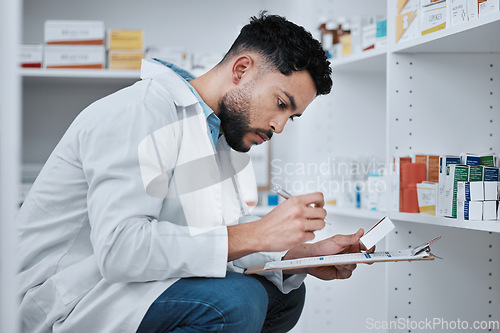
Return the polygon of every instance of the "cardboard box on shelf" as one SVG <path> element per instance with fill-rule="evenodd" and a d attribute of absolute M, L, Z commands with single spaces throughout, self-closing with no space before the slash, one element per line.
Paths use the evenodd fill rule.
<path fill-rule="evenodd" d="M 112 70 L 140 70 L 141 66 L 142 59 L 144 58 L 144 54 L 142 50 L 110 50 L 108 53 L 108 68 Z"/>
<path fill-rule="evenodd" d="M 478 0 L 478 17 L 483 17 L 491 14 L 498 13 L 500 10 L 500 1 L 498 0 Z"/>
<path fill-rule="evenodd" d="M 485 201 L 484 190 L 484 182 L 480 181 L 470 182 L 465 182 L 459 181 L 461 182 L 457 182 L 457 201 Z"/>
<path fill-rule="evenodd" d="M 496 201 L 484 201 L 483 204 L 483 217 L 482 219 L 486 221 L 493 221 L 497 219 L 497 209 L 498 201 L 494 200 Z"/>
<path fill-rule="evenodd" d="M 457 218 L 457 193 L 458 189 L 457 186 L 457 182 L 462 181 L 468 181 L 469 170 L 469 166 L 461 165 L 456 165 L 454 164 L 447 167 L 446 185 L 445 196 L 445 216 L 450 217 Z"/>
<path fill-rule="evenodd" d="M 46 45 L 44 53 L 44 67 L 47 68 L 70 69 L 103 69 L 105 66 L 105 51 L 104 46 L 72 45 L 73 46 L 59 45 Z"/>
<path fill-rule="evenodd" d="M 479 9 L 478 0 L 466 0 L 467 2 L 467 8 L 468 20 L 471 21 L 477 19 L 479 15 Z"/>
<path fill-rule="evenodd" d="M 498 182 L 490 181 L 485 181 L 484 184 L 484 200 L 490 201 L 494 200 L 498 200 L 498 190 L 499 184 Z"/>
<path fill-rule="evenodd" d="M 451 26 L 455 26 L 464 23 L 468 22 L 467 4 L 467 0 L 450 0 L 450 10 Z"/>
<path fill-rule="evenodd" d="M 425 182 L 417 184 L 417 188 L 418 202 L 420 213 L 430 214 L 432 215 L 436 215 L 436 209 L 437 193 L 438 189 L 437 187 L 437 183 L 428 182 Z"/>
<path fill-rule="evenodd" d="M 46 20 L 44 27 L 44 38 L 45 44 L 74 45 L 104 45 L 105 34 L 104 21 L 65 20 Z"/>
<path fill-rule="evenodd" d="M 449 13 L 447 4 L 447 0 L 438 1 L 428 0 L 421 0 L 421 35 L 424 35 L 438 31 L 446 28 L 449 21 Z"/>
<path fill-rule="evenodd" d="M 460 164 L 460 156 L 441 155 L 439 158 L 439 177 L 438 200 L 438 207 L 437 211 L 439 216 L 446 216 L 447 211 L 446 210 L 446 183 L 447 167 L 452 164 Z"/>
<path fill-rule="evenodd" d="M 143 50 L 143 30 L 138 30 L 116 29 L 110 29 L 108 32 L 107 45 L 109 50 Z"/>
<path fill-rule="evenodd" d="M 23 44 L 19 46 L 19 66 L 23 68 L 42 68 L 43 62 L 43 44 Z"/>
<path fill-rule="evenodd" d="M 464 220 L 482 220 L 483 216 L 483 201 L 458 201 L 457 204 L 457 219 Z"/>
<path fill-rule="evenodd" d="M 419 36 L 420 32 L 419 21 L 417 16 L 418 16 L 419 9 L 415 9 L 396 16 L 395 21 L 395 43 L 398 43 L 404 41 L 413 39 Z"/>

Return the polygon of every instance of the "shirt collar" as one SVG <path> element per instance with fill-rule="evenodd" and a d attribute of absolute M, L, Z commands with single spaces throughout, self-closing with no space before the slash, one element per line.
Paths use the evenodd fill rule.
<path fill-rule="evenodd" d="M 153 60 L 166 66 L 173 70 L 177 74 L 182 78 L 183 78 L 186 83 L 192 92 L 200 102 L 204 111 L 206 118 L 210 117 L 213 114 L 215 117 L 215 114 L 211 108 L 206 104 L 198 93 L 194 88 L 189 82 L 196 78 L 193 74 L 186 70 L 179 67 L 172 63 L 167 62 L 157 58 L 153 58 Z"/>

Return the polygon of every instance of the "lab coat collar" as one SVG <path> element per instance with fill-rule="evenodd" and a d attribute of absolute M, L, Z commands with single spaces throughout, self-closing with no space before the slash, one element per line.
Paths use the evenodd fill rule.
<path fill-rule="evenodd" d="M 157 79 L 167 84 L 167 88 L 177 106 L 185 107 L 199 103 L 198 99 L 191 91 L 188 86 L 184 83 L 183 78 L 170 68 L 156 61 L 143 59 L 141 67 L 141 79 Z"/>

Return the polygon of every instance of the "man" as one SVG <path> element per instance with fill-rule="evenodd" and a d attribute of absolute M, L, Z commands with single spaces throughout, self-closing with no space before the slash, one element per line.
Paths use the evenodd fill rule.
<path fill-rule="evenodd" d="M 23 332 L 162 332 L 174 330 L 181 332 L 232 332 L 287 331 L 295 325 L 302 309 L 305 290 L 302 282 L 307 273 L 323 279 L 349 278 L 356 265 L 297 270 L 286 274 L 275 272 L 261 276 L 244 276 L 243 270 L 252 265 L 274 260 L 360 251 L 359 239 L 364 230 L 348 236 L 340 235 L 312 244 L 306 242 L 314 238 L 313 232 L 323 228 L 326 213 L 322 193 L 315 193 L 292 197 L 261 219 L 250 218 L 238 182 L 251 169 L 246 151 L 282 132 L 287 120 L 300 116 L 317 95 L 329 93 L 332 84 L 329 64 L 318 42 L 306 31 L 281 17 L 262 14 L 245 26 L 224 59 L 205 75 L 195 78 L 187 72 L 160 60 L 144 61 L 139 82 L 92 104 L 77 117 L 50 156 L 19 213 L 21 267 L 19 275 L 21 294 L 20 317 Z"/>

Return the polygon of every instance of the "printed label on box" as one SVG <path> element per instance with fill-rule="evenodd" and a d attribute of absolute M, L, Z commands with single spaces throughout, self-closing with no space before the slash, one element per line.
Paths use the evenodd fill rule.
<path fill-rule="evenodd" d="M 104 46 L 70 46 L 48 45 L 45 47 L 44 62 L 45 68 L 63 68 L 67 69 L 69 68 L 76 69 L 74 68 L 83 69 L 103 69 L 105 65 L 105 51 Z"/>
<path fill-rule="evenodd" d="M 46 44 L 75 45 L 104 45 L 105 32 L 104 27 L 104 22 L 100 21 L 58 20 L 49 20 L 45 22 L 44 31 L 44 39 Z"/>

